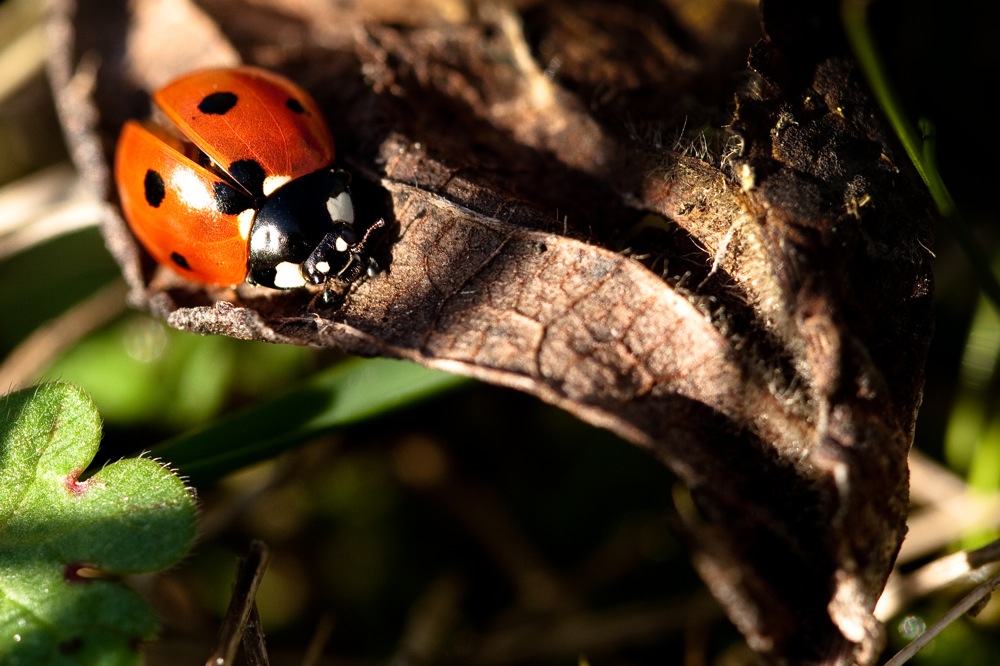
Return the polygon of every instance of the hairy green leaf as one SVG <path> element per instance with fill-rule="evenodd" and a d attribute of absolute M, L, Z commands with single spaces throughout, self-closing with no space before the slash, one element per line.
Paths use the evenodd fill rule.
<path fill-rule="evenodd" d="M 179 477 L 156 461 L 144 458 L 124 460 L 107 466 L 83 481 L 81 475 L 97 451 L 101 433 L 99 415 L 88 397 L 73 385 L 54 383 L 0 397 L 0 549 L 0 664 L 138 664 L 137 641 L 151 637 L 157 629 L 156 617 L 139 596 L 116 579 L 122 574 L 154 571 L 169 566 L 184 556 L 193 540 L 195 527 L 195 499 Z"/>

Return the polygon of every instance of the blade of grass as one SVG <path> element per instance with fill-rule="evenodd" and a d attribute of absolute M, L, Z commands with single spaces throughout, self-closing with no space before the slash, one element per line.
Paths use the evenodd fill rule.
<path fill-rule="evenodd" d="M 997 488 L 997 472 L 1000 467 L 1000 420 L 992 415 L 992 402 L 987 388 L 996 370 L 996 349 L 995 334 L 997 316 L 1000 312 L 1000 286 L 990 260 L 977 241 L 951 195 L 937 167 L 935 129 L 930 121 L 921 118 L 916 127 L 908 120 L 886 74 L 867 21 L 867 8 L 872 0 L 843 0 L 841 4 L 842 19 L 849 42 L 875 96 L 917 171 L 927 187 L 938 211 L 968 257 L 985 298 L 982 302 L 989 305 L 991 309 L 978 308 L 963 359 L 963 387 L 950 420 L 946 441 L 946 452 L 951 463 L 960 469 L 966 469 L 969 483 L 974 488 L 988 492 Z M 995 535 L 991 532 L 985 535 L 975 535 L 976 541 L 965 545 L 972 547 Z M 989 349 L 980 347 L 985 337 L 991 340 Z M 978 355 L 991 357 L 987 359 L 973 358 Z M 972 378 L 971 373 L 987 376 Z M 983 335 L 991 330 L 994 335 Z"/>
<path fill-rule="evenodd" d="M 464 377 L 426 369 L 412 363 L 383 359 L 353 359 L 317 375 L 302 386 L 272 400 L 261 402 L 154 447 L 151 454 L 168 462 L 195 483 L 210 481 L 242 467 L 274 456 L 320 434 L 363 421 L 433 396 L 467 381 Z"/>
<path fill-rule="evenodd" d="M 917 171 L 927 187 L 939 212 L 956 238 L 969 260 L 981 288 L 994 307 L 1000 310 L 1000 284 L 987 256 L 978 243 L 945 184 L 936 166 L 934 132 L 931 122 L 924 120 L 919 123 L 919 132 L 907 118 L 889 81 L 874 42 L 867 20 L 867 10 L 870 0 L 843 0 L 841 4 L 841 18 L 852 50 L 877 100 Z"/>
<path fill-rule="evenodd" d="M 1000 586 L 1000 575 L 996 575 L 978 586 L 951 609 L 939 620 L 932 625 L 922 634 L 886 662 L 885 666 L 901 666 L 908 661 L 949 626 L 966 613 L 976 608 Z"/>

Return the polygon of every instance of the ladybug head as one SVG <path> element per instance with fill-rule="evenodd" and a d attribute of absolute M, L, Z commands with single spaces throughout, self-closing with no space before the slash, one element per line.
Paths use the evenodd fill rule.
<path fill-rule="evenodd" d="M 250 232 L 247 280 L 253 284 L 280 289 L 296 288 L 311 284 L 319 285 L 338 277 L 348 281 L 357 276 L 361 265 L 359 238 L 353 228 L 354 212 L 349 189 L 349 175 L 345 172 L 330 167 L 293 180 L 269 195 L 256 213 Z"/>

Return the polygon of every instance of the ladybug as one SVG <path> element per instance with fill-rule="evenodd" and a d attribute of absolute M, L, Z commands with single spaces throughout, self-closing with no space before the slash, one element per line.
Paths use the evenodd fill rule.
<path fill-rule="evenodd" d="M 274 73 L 251 67 L 200 70 L 180 77 L 153 93 L 153 101 L 160 111 L 159 122 L 126 122 L 116 148 L 115 178 L 123 212 L 135 235 L 158 262 L 199 283 L 228 286 L 246 282 L 279 290 L 355 280 L 363 271 L 374 273 L 375 263 L 362 255 L 370 231 L 382 225 L 381 219 L 360 239 L 353 226 L 354 214 L 347 173 L 332 166 L 335 143 L 315 101 L 297 85 Z"/>

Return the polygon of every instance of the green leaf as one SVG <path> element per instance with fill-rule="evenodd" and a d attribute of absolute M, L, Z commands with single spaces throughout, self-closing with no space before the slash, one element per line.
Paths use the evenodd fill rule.
<path fill-rule="evenodd" d="M 168 567 L 184 556 L 194 539 L 195 500 L 180 478 L 156 461 L 140 458 L 112 463 L 84 481 L 79 478 L 97 451 L 100 435 L 100 419 L 90 399 L 73 385 L 54 383 L 0 397 L 0 541 L 0 662 L 6 666 L 22 664 L 138 664 L 137 641 L 152 637 L 157 627 L 155 616 L 138 595 L 114 579 L 118 574 L 146 572 Z"/>
<path fill-rule="evenodd" d="M 303 385 L 273 400 L 260 403 L 154 447 L 154 454 L 174 465 L 197 483 L 212 480 L 246 465 L 272 457 L 308 439 L 340 427 L 344 427 L 417 402 L 466 382 L 466 378 L 424 368 L 413 363 L 386 359 L 355 359 L 340 364 L 314 377 Z"/>
<path fill-rule="evenodd" d="M 147 315 L 133 313 L 81 341 L 55 361 L 46 375 L 85 387 L 99 409 L 106 423 L 183 431 L 217 418 L 227 403 L 254 400 L 262 393 L 293 385 L 309 370 L 311 350 L 289 345 L 267 345 L 217 336 L 202 337 L 169 328 L 162 322 Z"/>

